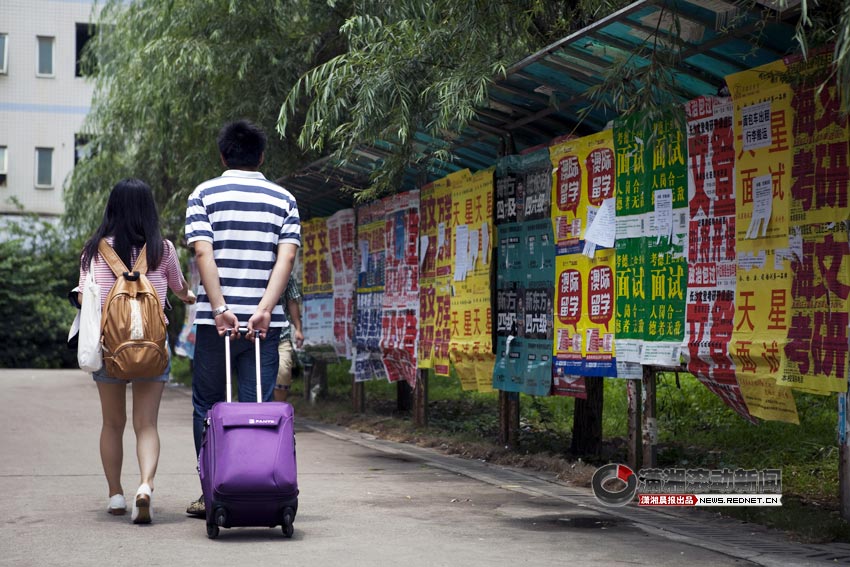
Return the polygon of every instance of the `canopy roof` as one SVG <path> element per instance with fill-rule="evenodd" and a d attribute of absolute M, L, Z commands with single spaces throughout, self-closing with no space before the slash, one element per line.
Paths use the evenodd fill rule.
<path fill-rule="evenodd" d="M 791 53 L 797 46 L 794 36 L 799 1 L 788 0 L 783 10 L 778 10 L 778 0 L 757 0 L 753 9 L 742 8 L 732 0 L 640 0 L 534 53 L 509 68 L 505 76 L 490 85 L 487 104 L 457 137 L 436 139 L 420 131 L 413 135 L 417 150 L 426 156 L 437 149 L 449 149 L 454 157 L 453 161 L 431 163 L 427 171 L 409 166 L 398 191 L 406 191 L 464 168 L 474 171 L 494 165 L 499 156 L 544 144 L 564 134 L 585 135 L 602 130 L 616 115 L 605 107 L 594 107 L 582 115 L 589 106 L 588 89 L 602 82 L 605 70 L 630 54 L 636 70 L 648 66 L 650 50 L 675 55 L 673 99 L 682 103 L 702 95 L 716 95 L 725 85 L 724 76 L 768 63 Z M 355 158 L 342 164 L 325 157 L 278 181 L 296 195 L 303 218 L 322 217 L 352 206 L 352 194 L 340 191 L 345 187 L 368 188 L 370 175 L 393 150 L 390 142 L 376 141 L 355 151 Z"/>

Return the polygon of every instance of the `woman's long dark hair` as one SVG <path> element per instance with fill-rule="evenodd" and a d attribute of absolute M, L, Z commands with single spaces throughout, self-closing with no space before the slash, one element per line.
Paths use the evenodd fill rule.
<path fill-rule="evenodd" d="M 106 207 L 102 223 L 85 245 L 81 259 L 81 266 L 88 266 L 91 260 L 96 256 L 99 242 L 102 238 L 110 236 L 114 237 L 113 248 L 129 270 L 133 268 L 130 262 L 132 250 L 147 244 L 146 254 L 149 272 L 158 268 L 162 258 L 164 245 L 159 226 L 159 219 L 151 189 L 146 183 L 138 179 L 128 178 L 120 181 L 112 188 Z"/>

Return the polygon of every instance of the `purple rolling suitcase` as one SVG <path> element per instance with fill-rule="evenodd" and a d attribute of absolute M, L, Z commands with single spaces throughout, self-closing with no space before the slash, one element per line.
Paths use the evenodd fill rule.
<path fill-rule="evenodd" d="M 207 413 L 205 431 L 199 455 L 199 472 L 205 501 L 207 535 L 211 540 L 219 536 L 219 527 L 255 526 L 282 527 L 283 535 L 291 538 L 298 502 L 293 409 L 288 403 L 276 402 L 261 403 L 262 397 L 260 381 L 260 337 L 254 338 L 257 373 L 257 403 L 231 403 L 230 336 L 225 339 L 227 390 L 227 402 L 216 403 Z"/>

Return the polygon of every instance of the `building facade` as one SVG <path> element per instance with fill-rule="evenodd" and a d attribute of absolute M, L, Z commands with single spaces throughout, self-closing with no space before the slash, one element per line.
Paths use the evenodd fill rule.
<path fill-rule="evenodd" d="M 49 217 L 61 215 L 64 210 L 63 193 L 65 184 L 75 164 L 82 126 L 91 104 L 93 81 L 80 75 L 79 52 L 91 36 L 94 28 L 90 25 L 94 18 L 92 0 L 1 0 L 0 5 L 0 216 L 20 212 L 17 200 L 25 211 Z"/>

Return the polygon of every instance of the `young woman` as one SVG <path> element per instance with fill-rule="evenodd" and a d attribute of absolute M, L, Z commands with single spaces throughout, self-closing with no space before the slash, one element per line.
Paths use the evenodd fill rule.
<path fill-rule="evenodd" d="M 138 179 L 124 179 L 115 185 L 109 197 L 102 223 L 85 245 L 81 255 L 80 280 L 81 290 L 93 259 L 96 283 L 100 286 L 102 307 L 116 278 L 107 263 L 98 252 L 98 244 L 104 237 L 127 267 L 132 267 L 142 247 L 146 245 L 147 277 L 156 289 L 162 306 L 166 304 L 166 292 L 168 287 L 186 304 L 195 303 L 195 295 L 190 289 L 181 271 L 176 251 L 172 243 L 161 236 L 158 215 L 150 186 Z M 132 521 L 138 524 L 150 523 L 152 518 L 151 498 L 160 451 L 157 423 L 160 400 L 170 372 L 170 362 L 165 372 L 158 376 L 141 376 L 128 380 L 108 376 L 105 367 L 92 375 L 99 391 L 102 413 L 102 428 L 100 438 L 100 453 L 109 491 L 108 513 L 122 516 L 127 510 L 121 482 L 121 471 L 123 459 L 123 434 L 126 422 L 126 388 L 128 382 L 132 383 L 133 423 L 137 444 L 136 448 L 141 482 L 133 502 Z"/>

